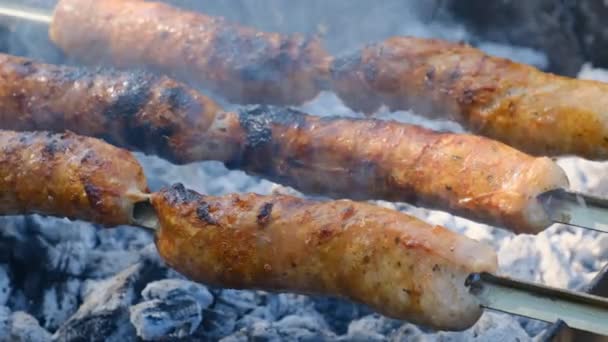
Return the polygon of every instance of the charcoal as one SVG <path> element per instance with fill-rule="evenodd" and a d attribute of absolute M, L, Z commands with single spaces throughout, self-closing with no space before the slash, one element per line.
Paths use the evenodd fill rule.
<path fill-rule="evenodd" d="M 9 341 L 10 333 L 10 325 L 11 311 L 9 307 L 5 306 L 0 306 L 0 342 Z"/>
<path fill-rule="evenodd" d="M 43 327 L 50 331 L 54 331 L 78 310 L 81 284 L 81 280 L 72 278 L 64 282 L 54 284 L 46 289 L 43 296 L 42 305 L 39 305 L 41 311 L 35 316 L 39 317 Z"/>
<path fill-rule="evenodd" d="M 275 322 L 262 321 L 256 322 L 249 326 L 223 339 L 222 342 L 233 342 L 249 340 L 269 342 L 288 340 L 306 342 L 335 340 L 336 336 L 327 329 L 327 326 L 320 316 L 309 315 L 309 316 L 291 315 L 285 317 L 279 321 Z"/>
<path fill-rule="evenodd" d="M 362 305 L 337 298 L 323 297 L 318 297 L 313 299 L 315 309 L 322 313 L 326 320 L 333 330 L 340 334 L 342 334 L 346 332 L 349 322 L 372 312 L 370 309 Z"/>
<path fill-rule="evenodd" d="M 9 276 L 8 269 L 8 265 L 4 264 L 0 264 L 0 306 L 6 305 L 11 294 L 11 280 Z"/>
<path fill-rule="evenodd" d="M 165 273 L 152 263 L 138 262 L 111 278 L 98 284 L 88 295 L 84 300 L 78 311 L 63 324 L 57 331 L 54 336 L 57 341 L 120 341 L 131 340 L 135 338 L 135 329 L 129 321 L 129 307 L 139 298 L 138 294 L 146 283 L 160 278 Z"/>
<path fill-rule="evenodd" d="M 142 292 L 142 297 L 146 300 L 158 299 L 163 300 L 170 300 L 172 299 L 186 296 L 191 297 L 198 302 L 202 309 L 206 308 L 213 303 L 213 297 L 206 287 L 200 284 L 191 281 L 174 279 L 165 279 L 148 284 Z"/>
<path fill-rule="evenodd" d="M 216 301 L 227 306 L 237 313 L 238 316 L 241 316 L 250 311 L 256 308 L 259 303 L 260 298 L 260 294 L 252 291 L 247 291 L 228 289 L 224 289 L 226 290 L 221 290 L 218 296 L 216 296 Z"/>
<path fill-rule="evenodd" d="M 10 335 L 8 340 L 13 341 L 34 342 L 44 342 L 52 340 L 52 336 L 48 331 L 41 327 L 35 318 L 27 313 L 18 311 L 11 314 L 9 322 L 10 326 Z"/>
<path fill-rule="evenodd" d="M 387 337 L 395 331 L 402 325 L 401 321 L 386 318 L 376 314 L 371 314 L 360 319 L 352 321 L 348 326 L 347 334 L 341 337 L 341 340 L 346 341 L 387 341 Z"/>
<path fill-rule="evenodd" d="M 45 247 L 47 251 L 45 270 L 50 273 L 67 275 L 72 276 L 78 276 L 82 274 L 86 267 L 86 262 L 88 255 L 88 248 L 82 242 L 65 241 L 53 246 L 45 242 Z"/>
<path fill-rule="evenodd" d="M 45 217 L 37 215 L 25 216 L 25 223 L 28 234 L 32 234 L 39 235 L 51 244 L 56 244 L 68 241 L 75 241 L 83 244 L 89 248 L 94 247 L 97 243 L 97 230 L 95 225 L 80 221 L 73 221 L 63 218 Z"/>
<path fill-rule="evenodd" d="M 146 340 L 157 340 L 167 336 L 181 338 L 191 335 L 199 326 L 203 317 L 203 310 L 213 303 L 213 296 L 204 286 L 190 281 L 177 279 L 167 279 L 149 283 L 142 292 L 142 297 L 145 301 L 131 307 L 130 312 L 130 319 L 140 337 Z"/>
<path fill-rule="evenodd" d="M 131 265 L 137 262 L 141 258 L 139 251 L 117 250 L 102 251 L 98 249 L 94 249 L 88 253 L 88 256 L 84 272 L 88 277 L 95 278 L 101 278 L 111 276 Z"/>
<path fill-rule="evenodd" d="M 227 336 L 235 331 L 236 327 L 236 323 L 239 317 L 238 313 L 232 307 L 222 303 L 220 303 L 212 306 L 204 311 L 204 319 L 197 333 L 203 338 L 211 340 L 216 340 Z"/>
<path fill-rule="evenodd" d="M 138 336 L 146 340 L 159 340 L 168 337 L 182 338 L 192 334 L 198 327 L 202 320 L 201 305 L 191 296 L 180 296 L 165 300 L 154 299 L 142 302 L 130 308 L 130 320 L 136 330 Z"/>

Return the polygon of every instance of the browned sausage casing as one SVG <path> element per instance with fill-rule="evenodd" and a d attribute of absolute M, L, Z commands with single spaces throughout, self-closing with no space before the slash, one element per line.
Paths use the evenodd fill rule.
<path fill-rule="evenodd" d="M 238 137 L 228 135 L 225 129 L 210 129 L 220 109 L 213 101 L 183 84 L 166 77 L 159 77 L 143 72 L 119 72 L 113 69 L 91 69 L 43 64 L 29 59 L 0 54 L 0 128 L 16 130 L 50 130 L 59 131 L 70 130 L 79 134 L 103 138 L 114 144 L 156 154 L 175 162 L 185 163 L 203 159 L 216 160 L 228 160 L 239 147 Z"/>
<path fill-rule="evenodd" d="M 440 227 L 434 227 L 405 214 L 367 204 L 344 200 L 328 202 L 314 202 L 287 196 L 263 196 L 252 194 L 237 194 L 220 197 L 202 196 L 177 185 L 152 195 L 152 202 L 159 216 L 160 224 L 156 242 L 160 254 L 169 265 L 193 280 L 216 286 L 244 289 L 257 289 L 340 296 L 364 303 L 388 316 L 430 326 L 439 329 L 460 330 L 470 327 L 479 318 L 481 311 L 479 304 L 464 285 L 466 277 L 473 272 L 495 272 L 497 267 L 496 255 L 490 247 Z"/>
<path fill-rule="evenodd" d="M 317 39 L 306 39 L 299 35 L 286 36 L 275 33 L 267 33 L 227 23 L 225 19 L 177 9 L 163 3 L 138 0 L 62 0 L 57 5 L 50 30 L 51 39 L 67 53 L 89 63 L 108 63 L 120 67 L 138 67 L 143 66 L 169 74 L 181 80 L 207 88 L 236 103 L 263 103 L 286 104 L 301 103 L 316 96 L 322 83 L 327 83 L 328 65 L 326 53 Z"/>
<path fill-rule="evenodd" d="M 537 155 L 575 155 L 591 159 L 608 159 L 608 84 L 592 81 L 571 79 L 542 72 L 533 67 L 504 59 L 489 56 L 470 46 L 443 41 L 406 37 L 394 37 L 380 43 L 367 46 L 359 53 L 335 60 L 332 69 L 333 88 L 350 108 L 370 113 L 385 105 L 394 110 L 413 109 L 421 114 L 453 118 L 475 132 L 499 140 L 524 151 Z"/>
<path fill-rule="evenodd" d="M 96 139 L 78 136 L 70 133 L 63 134 L 0 131 L 0 214 L 5 215 L 36 213 L 85 220 L 110 226 L 133 223 L 133 209 L 135 203 L 146 199 L 147 185 L 142 169 L 130 152 L 115 147 Z"/>
<path fill-rule="evenodd" d="M 155 154 L 178 163 L 212 160 L 222 161 L 232 168 L 238 168 L 296 188 L 305 192 L 343 198 L 406 201 L 446 210 L 479 221 L 506 227 L 517 232 L 538 232 L 551 223 L 535 198 L 542 191 L 568 186 L 563 170 L 547 158 L 534 158 L 498 142 L 472 135 L 440 133 L 396 122 L 316 117 L 289 109 L 269 106 L 243 107 L 239 112 L 222 112 L 216 104 L 199 93 L 178 82 L 144 73 L 120 72 L 109 70 L 96 71 L 36 63 L 29 60 L 0 54 L 0 128 L 20 130 L 71 130 L 81 134 L 102 137 L 113 143 Z"/>
<path fill-rule="evenodd" d="M 568 186 L 568 180 L 563 170 L 548 158 L 532 157 L 499 142 L 473 135 L 441 133 L 392 121 L 364 120 L 308 116 L 293 110 L 262 106 L 250 108 L 240 115 L 241 126 L 247 133 L 246 147 L 237 167 L 256 173 L 306 192 L 355 199 L 381 199 L 414 203 L 444 210 L 476 220 L 505 227 L 520 233 L 536 233 L 552 224 L 536 197 L 544 191 Z"/>

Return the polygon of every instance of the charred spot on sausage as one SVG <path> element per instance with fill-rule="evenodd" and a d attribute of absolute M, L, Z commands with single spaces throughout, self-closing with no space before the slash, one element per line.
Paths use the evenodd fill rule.
<path fill-rule="evenodd" d="M 139 71 L 134 71 L 129 73 L 127 79 L 123 81 L 123 86 L 116 100 L 105 109 L 104 114 L 105 116 L 112 119 L 119 118 L 129 118 L 135 116 L 147 102 L 151 94 L 151 88 L 154 78 L 146 73 Z"/>
<path fill-rule="evenodd" d="M 162 88 L 160 95 L 160 101 L 167 103 L 171 111 L 175 111 L 188 110 L 194 107 L 200 107 L 199 102 L 183 87 L 172 87 L 168 88 Z"/>
<path fill-rule="evenodd" d="M 202 221 L 206 223 L 211 225 L 215 225 L 217 224 L 217 220 L 216 219 L 212 217 L 210 210 L 210 205 L 206 202 L 201 202 L 198 206 L 196 210 L 197 217 Z"/>
<path fill-rule="evenodd" d="M 257 216 L 257 222 L 260 227 L 264 227 L 268 224 L 270 220 L 273 207 L 274 204 L 271 202 L 267 202 L 262 205 L 259 212 Z"/>
<path fill-rule="evenodd" d="M 180 204 L 185 204 L 196 201 L 200 200 L 203 196 L 193 191 L 186 189 L 184 185 L 180 183 L 176 183 L 167 189 L 162 190 L 165 198 L 166 198 L 168 202 L 175 205 Z"/>

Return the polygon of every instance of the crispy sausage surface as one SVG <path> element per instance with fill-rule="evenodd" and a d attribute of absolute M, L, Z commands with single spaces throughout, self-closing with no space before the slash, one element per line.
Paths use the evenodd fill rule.
<path fill-rule="evenodd" d="M 157 234 L 156 243 L 160 254 L 169 265 L 193 280 L 216 286 L 244 289 L 257 289 L 340 296 L 364 303 L 387 316 L 406 320 L 440 329 L 458 330 L 470 327 L 479 318 L 481 311 L 478 303 L 464 285 L 466 277 L 473 272 L 495 272 L 497 267 L 496 254 L 489 246 L 456 234 L 442 227 L 434 227 L 405 214 L 367 204 L 344 200 L 328 202 L 314 202 L 287 196 L 261 196 L 253 194 L 237 194 L 220 197 L 203 196 L 176 185 L 152 195 L 152 203 L 160 217 L 160 228 Z"/>
<path fill-rule="evenodd" d="M 243 107 L 239 112 L 222 112 L 216 104 L 199 93 L 178 82 L 144 73 L 120 72 L 105 70 L 96 71 L 44 64 L 0 54 L 0 128 L 20 130 L 71 130 L 80 134 L 102 137 L 113 143 L 155 154 L 174 162 L 185 163 L 203 160 L 218 160 L 230 167 L 244 170 L 296 188 L 305 192 L 344 198 L 404 201 L 446 210 L 475 220 L 506 227 L 517 232 L 536 232 L 551 224 L 535 198 L 540 192 L 566 186 L 568 182 L 562 170 L 547 158 L 534 158 L 498 142 L 469 135 L 439 133 L 409 125 L 393 122 L 336 118 L 320 118 L 289 109 L 269 106 Z"/>
<path fill-rule="evenodd" d="M 97 139 L 78 136 L 72 133 L 56 134 L 45 132 L 15 132 L 1 130 L 0 135 L 0 214 L 5 215 L 34 213 L 80 219 L 111 226 L 133 223 L 133 211 L 135 203 L 146 199 L 147 186 L 143 171 L 130 152 L 115 147 Z"/>
<path fill-rule="evenodd" d="M 137 71 L 119 72 L 113 69 L 92 69 L 42 64 L 29 59 L 0 54 L 0 128 L 16 130 L 51 130 L 58 131 L 71 130 L 79 134 L 103 138 L 114 144 L 156 154 L 175 162 L 184 163 L 202 159 L 226 160 L 230 158 L 238 147 L 238 141 L 234 141 L 234 136 L 227 135 L 224 128 L 210 129 L 216 114 L 221 110 L 214 102 L 193 89 L 171 79 Z"/>
<path fill-rule="evenodd" d="M 173 76 L 179 79 L 211 90 L 236 103 L 263 103 L 286 104 L 301 103 L 317 95 L 323 82 L 327 84 L 328 67 L 327 56 L 318 39 L 306 39 L 299 35 L 288 36 L 275 33 L 267 33 L 228 23 L 222 18 L 177 9 L 163 3 L 138 0 L 62 0 L 57 5 L 50 31 L 50 38 L 67 53 L 91 64 L 107 63 L 120 67 L 137 67 L 144 66 Z"/>
<path fill-rule="evenodd" d="M 247 136 L 242 158 L 234 162 L 236 166 L 309 193 L 356 199 L 380 199 L 408 202 L 445 210 L 479 221 L 505 227 L 519 233 L 535 233 L 552 224 L 535 196 L 545 191 L 568 186 L 568 180 L 563 170 L 548 158 L 532 157 L 499 142 L 478 136 L 435 132 L 415 126 L 389 121 L 309 116 L 293 110 L 267 106 L 258 106 L 243 110 L 239 118 Z"/>
<path fill-rule="evenodd" d="M 380 43 L 369 45 L 360 52 L 334 61 L 332 68 L 332 87 L 350 108 L 370 113 L 385 105 L 394 110 L 412 109 L 424 115 L 449 117 L 458 121 L 474 132 L 499 140 L 524 151 L 537 155 L 576 155 L 591 159 L 608 159 L 608 84 L 592 81 L 571 79 L 542 72 L 533 67 L 508 60 L 489 56 L 470 46 L 443 41 L 406 37 L 394 37 Z"/>

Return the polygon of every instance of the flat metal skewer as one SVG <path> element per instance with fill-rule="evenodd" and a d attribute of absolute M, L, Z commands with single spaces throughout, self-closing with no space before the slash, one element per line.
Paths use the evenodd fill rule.
<path fill-rule="evenodd" d="M 563 290 L 528 282 L 502 277 L 487 273 L 471 274 L 465 284 L 469 289 L 470 293 L 478 298 L 482 307 L 551 323 L 555 323 L 560 320 L 565 322 L 569 327 L 608 336 L 608 298 L 601 297 L 567 290 Z"/>
<path fill-rule="evenodd" d="M 48 11 L 43 10 L 15 4 L 7 4 L 6 1 L 0 1 L 0 17 L 5 17 L 13 19 L 18 19 L 49 25 L 52 21 L 52 14 Z"/>

